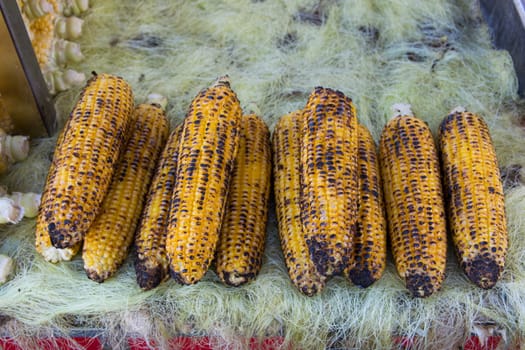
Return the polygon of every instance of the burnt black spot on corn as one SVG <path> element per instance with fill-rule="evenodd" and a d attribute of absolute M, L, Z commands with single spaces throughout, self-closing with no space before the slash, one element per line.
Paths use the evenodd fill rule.
<path fill-rule="evenodd" d="M 436 147 L 430 130 L 426 123 L 415 117 L 409 111 L 399 114 L 387 123 L 382 133 L 379 148 L 381 174 L 383 183 L 389 235 L 396 268 L 411 294 L 416 297 L 427 297 L 441 288 L 445 273 L 446 251 L 446 227 L 439 162 Z"/>
<path fill-rule="evenodd" d="M 473 113 L 457 109 L 447 116 L 440 125 L 439 140 L 446 198 L 448 219 L 452 237 L 460 265 L 470 280 L 481 288 L 491 288 L 496 284 L 504 268 L 508 242 L 503 188 L 495 150 L 486 124 L 481 117 Z"/>
<path fill-rule="evenodd" d="M 168 226 L 166 246 L 170 267 L 170 274 L 178 283 L 191 284 L 198 282 L 205 274 L 213 258 L 219 236 L 231 176 L 238 147 L 240 131 L 240 123 L 242 112 L 238 99 L 234 91 L 230 88 L 229 78 L 220 78 L 211 87 L 200 92 L 194 99 L 184 121 L 179 150 L 179 163 L 177 169 L 177 178 L 172 198 Z"/>
<path fill-rule="evenodd" d="M 243 115 L 241 123 L 241 132 L 238 151 L 230 184 L 229 192 L 216 255 L 216 271 L 220 279 L 228 285 L 238 286 L 254 279 L 257 275 L 261 267 L 265 241 L 270 189 L 271 165 L 271 158 L 270 135 L 268 128 L 262 119 L 255 114 Z"/>
<path fill-rule="evenodd" d="M 161 155 L 147 195 L 146 201 L 135 237 L 135 267 L 137 283 L 144 291 L 157 287 L 168 275 L 168 260 L 166 254 L 166 234 L 170 204 L 176 178 L 179 144 L 183 124 L 179 124 L 171 133 Z"/>
<path fill-rule="evenodd" d="M 354 284 L 363 287 L 367 287 L 380 278 L 384 271 L 386 263 L 386 240 L 387 232 L 379 165 L 375 143 L 368 129 L 359 123 L 358 128 L 358 160 L 359 206 L 357 228 L 353 240 L 353 251 L 349 265 L 345 272 Z"/>
<path fill-rule="evenodd" d="M 280 241 L 285 261 L 290 279 L 299 291 L 306 295 L 311 296 L 321 292 L 325 284 L 326 278 L 319 273 L 312 261 L 303 231 L 301 220 L 300 201 L 301 184 L 300 177 L 302 110 L 298 110 L 281 117 L 275 127 L 272 137 L 273 161 L 274 189 Z"/>
<path fill-rule="evenodd" d="M 72 247 L 82 241 L 87 230 L 100 210 L 101 203 L 107 192 L 118 159 L 125 142 L 125 136 L 130 125 L 133 106 L 133 96 L 131 86 L 121 78 L 107 74 L 99 74 L 89 80 L 71 114 L 55 151 L 49 175 L 43 191 L 36 231 L 38 236 L 48 234 L 53 245 L 58 248 Z"/>
<path fill-rule="evenodd" d="M 352 237 L 355 233 L 357 217 L 357 122 L 356 111 L 352 101 L 341 92 L 327 88 L 317 87 L 310 95 L 302 116 L 301 179 L 301 211 L 303 228 L 312 261 L 320 273 L 327 277 L 341 273 L 347 267 L 352 250 Z"/>
<path fill-rule="evenodd" d="M 96 282 L 102 282 L 113 275 L 122 264 L 127 256 L 132 243 L 135 231 L 143 206 L 148 188 L 152 178 L 157 160 L 165 144 L 169 132 L 168 122 L 163 111 L 159 106 L 145 103 L 137 106 L 134 112 L 134 120 L 125 149 L 120 158 L 108 192 L 102 204 L 101 210 L 86 234 L 84 239 L 82 257 L 84 261 L 84 268 L 88 277 Z"/>

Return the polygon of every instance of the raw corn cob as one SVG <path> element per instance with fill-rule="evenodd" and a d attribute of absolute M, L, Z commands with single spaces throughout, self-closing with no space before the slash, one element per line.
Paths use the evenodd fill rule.
<path fill-rule="evenodd" d="M 320 273 L 327 277 L 341 273 L 347 267 L 352 250 L 352 239 L 356 229 L 358 188 L 357 177 L 357 120 L 355 108 L 351 100 L 342 93 L 328 88 L 317 87 L 310 95 L 303 113 L 302 122 L 301 177 L 301 212 L 304 232 L 307 237 L 307 243 L 312 261 Z"/>
<path fill-rule="evenodd" d="M 100 212 L 87 232 L 84 239 L 82 257 L 84 261 L 84 268 L 89 278 L 101 283 L 114 274 L 126 258 L 133 240 L 135 229 L 143 207 L 146 193 L 153 175 L 156 163 L 168 136 L 169 128 L 168 121 L 161 106 L 157 104 L 144 103 L 137 106 L 133 113 L 133 124 L 124 151 L 118 162 L 109 190 L 102 204 Z"/>
<path fill-rule="evenodd" d="M 83 19 L 76 17 L 89 8 L 89 0 L 64 1 L 44 0 L 17 0 L 25 26 L 41 70 L 50 92 L 53 95 L 59 92 L 84 83 L 86 78 L 84 74 L 67 67 L 71 63 L 78 63 L 84 59 L 79 43 L 75 42 L 82 34 Z"/>
<path fill-rule="evenodd" d="M 384 271 L 386 264 L 386 247 L 387 227 L 384 209 L 382 186 L 376 145 L 370 132 L 364 125 L 358 124 L 358 159 L 359 207 L 356 232 L 353 238 L 353 251 L 349 266 L 345 272 L 351 281 L 356 285 L 363 287 L 367 287 L 380 278 Z"/>
<path fill-rule="evenodd" d="M 381 173 L 383 183 L 389 233 L 394 260 L 397 270 L 411 294 L 416 297 L 426 297 L 440 289 L 445 273 L 446 251 L 446 225 L 438 156 L 432 134 L 427 124 L 414 116 L 406 105 L 398 106 L 396 116 L 387 123 L 382 132 L 379 149 Z"/>
<path fill-rule="evenodd" d="M 479 115 L 458 108 L 450 113 L 442 122 L 439 129 L 439 142 L 444 180 L 444 190 L 448 217 L 452 238 L 461 267 L 472 282 L 484 289 L 493 287 L 503 271 L 508 242 L 505 209 L 504 194 L 496 154 L 487 125 Z"/>
<path fill-rule="evenodd" d="M 306 243 L 306 238 L 303 232 L 301 220 L 300 199 L 301 186 L 300 181 L 300 161 L 302 118 L 302 110 L 297 110 L 281 117 L 275 127 L 272 137 L 273 161 L 274 191 L 280 241 L 285 261 L 290 279 L 299 291 L 308 296 L 312 296 L 321 292 L 327 279 L 318 272 L 310 257 L 309 249 Z"/>
<path fill-rule="evenodd" d="M 213 258 L 218 239 L 229 187 L 229 183 L 237 151 L 240 132 L 240 123 L 242 112 L 238 98 L 230 86 L 229 77 L 221 77 L 210 87 L 201 91 L 193 100 L 184 121 L 179 150 L 179 162 L 177 168 L 177 179 L 173 193 L 170 210 L 166 246 L 170 267 L 170 274 L 179 284 L 194 284 L 204 276 Z"/>
<path fill-rule="evenodd" d="M 171 133 L 162 153 L 150 187 L 135 238 L 135 267 L 137 284 L 144 290 L 150 290 L 159 285 L 168 275 L 168 260 L 166 254 L 166 232 L 171 198 L 176 178 L 179 142 L 181 137 L 182 124 L 179 124 Z"/>
<path fill-rule="evenodd" d="M 226 284 L 236 286 L 246 283 L 254 279 L 261 268 L 264 249 L 269 199 L 271 170 L 271 151 L 269 130 L 264 121 L 256 114 L 243 115 L 241 122 L 241 130 L 238 151 L 234 166 L 222 225 L 216 255 L 216 271 L 220 279 Z"/>
<path fill-rule="evenodd" d="M 89 80 L 71 114 L 55 151 L 49 175 L 44 188 L 36 229 L 37 235 L 49 235 L 54 246 L 58 248 L 72 247 L 81 241 L 98 212 L 111 180 L 115 164 L 122 150 L 126 133 L 130 125 L 133 103 L 133 95 L 130 85 L 121 78 L 107 74 L 98 74 Z"/>

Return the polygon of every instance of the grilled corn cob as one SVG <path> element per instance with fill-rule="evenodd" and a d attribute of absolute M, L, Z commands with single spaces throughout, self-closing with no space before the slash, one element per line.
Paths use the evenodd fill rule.
<path fill-rule="evenodd" d="M 144 290 L 152 289 L 159 285 L 168 275 L 168 260 L 166 254 L 166 231 L 171 198 L 176 178 L 179 142 L 181 137 L 182 124 L 179 124 L 171 133 L 160 158 L 149 191 L 138 229 L 135 238 L 135 267 L 137 283 Z"/>
<path fill-rule="evenodd" d="M 505 211 L 504 194 L 495 150 L 486 124 L 480 116 L 460 108 L 451 112 L 442 122 L 439 129 L 439 142 L 444 180 L 444 188 L 449 224 L 453 241 L 461 267 L 472 282 L 484 289 L 493 287 L 499 278 L 504 267 L 508 242 Z"/>
<path fill-rule="evenodd" d="M 271 170 L 271 153 L 269 129 L 261 118 L 254 114 L 243 115 L 241 122 L 241 130 L 238 151 L 230 183 L 229 193 L 216 254 L 216 271 L 220 279 L 228 285 L 238 286 L 253 280 L 261 268 L 265 242 Z"/>
<path fill-rule="evenodd" d="M 168 122 L 160 105 L 145 103 L 137 106 L 134 111 L 132 128 L 124 151 L 117 164 L 116 170 L 108 192 L 102 204 L 101 210 L 86 234 L 84 239 L 82 256 L 84 261 L 84 268 L 89 278 L 98 282 L 102 282 L 114 274 L 123 262 L 127 255 L 134 236 L 135 229 L 142 209 L 146 193 L 152 177 L 157 160 L 168 136 Z"/>
<path fill-rule="evenodd" d="M 229 183 L 237 151 L 240 132 L 240 123 L 242 112 L 237 96 L 231 88 L 227 77 L 221 77 L 209 88 L 202 90 L 192 102 L 184 122 L 179 151 L 179 163 L 177 169 L 177 180 L 175 185 L 171 204 L 166 245 L 167 254 L 170 264 L 170 274 L 179 284 L 192 284 L 198 282 L 206 272 L 213 258 L 218 239 L 228 192 Z"/>
<path fill-rule="evenodd" d="M 328 88 L 317 87 L 311 94 L 303 112 L 302 123 L 301 174 L 301 210 L 303 226 L 312 260 L 320 273 L 328 277 L 342 272 L 347 267 L 352 249 L 352 237 L 356 231 L 357 208 L 357 120 L 355 108 L 351 100 L 342 93 Z"/>
<path fill-rule="evenodd" d="M 300 161 L 302 118 L 302 109 L 282 116 L 276 125 L 272 137 L 274 189 L 280 241 L 289 276 L 297 289 L 307 296 L 312 296 L 320 292 L 324 287 L 326 278 L 318 272 L 310 257 L 309 249 L 307 245 L 301 222 L 300 197 L 301 186 L 300 181 Z"/>
<path fill-rule="evenodd" d="M 426 123 L 415 117 L 410 110 L 402 110 L 407 106 L 395 106 L 399 108 L 397 115 L 386 124 L 381 136 L 379 150 L 381 169 L 390 239 L 395 263 L 399 275 L 404 279 L 407 288 L 414 297 L 426 297 L 440 289 L 445 273 L 446 249 L 446 227 L 438 155 L 431 132 Z"/>
<path fill-rule="evenodd" d="M 43 231 L 39 231 L 36 236 L 36 240 L 35 245 L 37 252 L 43 256 L 45 260 L 52 263 L 56 263 L 60 261 L 68 261 L 72 259 L 79 251 L 81 246 L 81 242 L 77 243 L 73 246 L 69 248 L 57 248 L 52 245 L 51 240 L 47 232 Z M 43 216 L 37 216 L 37 226 L 43 224 L 39 221 L 43 220 Z"/>
<path fill-rule="evenodd" d="M 368 129 L 364 125 L 358 124 L 358 158 L 359 208 L 356 233 L 353 238 L 353 252 L 349 266 L 345 272 L 353 283 L 362 287 L 367 287 L 380 278 L 385 268 L 386 262 L 386 223 L 383 200 L 382 187 L 375 143 Z"/>
<path fill-rule="evenodd" d="M 36 238 L 35 243 L 36 251 L 42 255 L 47 262 L 56 263 L 60 261 L 69 261 L 77 254 L 81 246 L 81 241 L 70 248 L 57 248 L 53 246 L 48 232 L 46 230 L 38 228 L 45 227 L 45 215 L 37 215 L 36 232 Z M 55 149 L 60 148 L 65 134 L 68 133 L 69 124 L 71 119 L 68 119 L 64 127 L 63 131 L 59 134 L 56 142 Z M 51 162 L 47 176 L 46 183 L 50 182 L 50 177 L 55 171 L 53 162 Z M 42 197 L 40 202 L 42 204 Z"/>
<path fill-rule="evenodd" d="M 133 103 L 133 94 L 130 86 L 121 78 L 107 74 L 93 76 L 85 87 L 77 104 L 71 114 L 63 135 L 58 138 L 62 140 L 55 150 L 52 166 L 44 189 L 37 224 L 37 234 L 49 234 L 53 245 L 58 248 L 72 247 L 81 241 L 98 212 L 111 180 L 115 164 L 123 147 L 125 135 L 130 125 Z"/>

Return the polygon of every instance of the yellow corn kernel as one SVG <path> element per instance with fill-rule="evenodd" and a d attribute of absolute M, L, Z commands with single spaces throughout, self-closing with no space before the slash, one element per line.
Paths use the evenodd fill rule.
<path fill-rule="evenodd" d="M 145 103 L 137 106 L 134 111 L 133 120 L 134 124 L 130 130 L 130 135 L 123 153 L 117 164 L 116 170 L 108 192 L 102 204 L 101 211 L 85 235 L 82 255 L 84 262 L 84 268 L 89 278 L 98 282 L 102 282 L 114 274 L 126 258 L 133 240 L 134 234 L 143 206 L 146 193 L 153 175 L 156 163 L 168 136 L 169 126 L 163 110 L 158 105 Z"/>
<path fill-rule="evenodd" d="M 184 122 L 179 151 L 179 163 L 177 169 L 177 178 L 172 198 L 168 226 L 166 248 L 170 266 L 170 274 L 180 284 L 192 284 L 198 282 L 205 274 L 213 258 L 219 236 L 231 175 L 238 146 L 242 111 L 237 96 L 231 88 L 227 77 L 221 77 L 210 87 L 201 91 L 193 100 Z"/>
<path fill-rule="evenodd" d="M 178 150 L 183 124 L 179 124 L 171 133 L 160 157 L 147 197 L 135 238 L 135 267 L 137 283 L 143 290 L 150 290 L 159 285 L 168 275 L 168 260 L 166 254 L 166 234 L 171 197 L 176 180 L 176 175 L 178 159 Z"/>
<path fill-rule="evenodd" d="M 446 251 L 446 226 L 439 163 L 437 152 L 431 131 L 426 123 L 412 115 L 411 111 L 400 110 L 394 118 L 390 120 L 384 128 L 380 139 L 379 152 L 390 241 L 397 270 L 411 294 L 416 297 L 426 297 L 440 289 L 445 273 Z"/>
<path fill-rule="evenodd" d="M 312 260 L 319 272 L 327 277 L 341 273 L 347 267 L 352 250 L 352 238 L 356 231 L 358 190 L 357 175 L 357 120 L 355 108 L 351 100 L 342 93 L 328 88 L 317 87 L 311 94 L 303 111 L 302 124 L 301 175 L 301 208 L 303 227 Z"/>
<path fill-rule="evenodd" d="M 349 266 L 345 273 L 354 284 L 363 287 L 368 287 L 382 276 L 386 265 L 386 247 L 387 227 L 384 208 L 382 188 L 376 145 L 370 132 L 364 125 L 358 124 L 358 158 L 359 208 L 356 233 L 353 238 L 353 251 Z"/>
<path fill-rule="evenodd" d="M 481 288 L 492 288 L 498 280 L 504 268 L 508 242 L 505 209 L 504 194 L 496 154 L 487 125 L 480 116 L 460 108 L 451 112 L 442 122 L 439 129 L 439 142 L 444 180 L 444 189 L 450 230 L 460 265 L 470 280 Z"/>
<path fill-rule="evenodd" d="M 300 292 L 308 296 L 312 296 L 320 292 L 324 287 L 326 278 L 318 272 L 310 257 L 309 249 L 307 245 L 301 222 L 300 197 L 301 188 L 300 177 L 301 140 L 302 120 L 302 110 L 297 110 L 281 117 L 275 127 L 272 137 L 274 186 L 274 191 L 280 241 L 289 276 L 292 282 Z"/>
<path fill-rule="evenodd" d="M 54 22 L 57 15 L 53 12 L 48 12 L 39 17 L 32 20 L 29 24 L 28 30 L 31 34 L 31 41 L 38 62 L 41 68 L 48 64 L 50 57 L 49 52 L 50 52 L 55 35 L 54 30 Z"/>
<path fill-rule="evenodd" d="M 216 254 L 216 271 L 220 279 L 226 284 L 236 286 L 246 283 L 254 279 L 261 268 L 264 249 L 269 199 L 271 170 L 271 153 L 269 129 L 261 118 L 255 114 L 243 115 L 241 122 L 241 130 L 238 151 L 230 183 L 229 193 Z"/>
<path fill-rule="evenodd" d="M 37 235 L 49 235 L 54 246 L 58 248 L 66 248 L 71 247 L 83 240 L 85 234 L 100 209 L 101 203 L 107 192 L 114 170 L 114 166 L 122 150 L 126 133 L 130 125 L 133 106 L 133 95 L 130 85 L 121 78 L 106 74 L 99 74 L 90 79 L 83 91 L 80 98 L 72 112 L 55 151 L 49 175 L 43 191 L 38 220 L 36 229 Z"/>

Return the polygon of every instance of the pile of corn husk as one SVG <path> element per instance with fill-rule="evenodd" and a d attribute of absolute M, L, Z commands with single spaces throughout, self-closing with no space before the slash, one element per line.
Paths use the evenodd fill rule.
<path fill-rule="evenodd" d="M 228 74 L 243 105 L 256 104 L 271 130 L 281 115 L 304 106 L 309 93 L 317 85 L 339 89 L 355 101 L 360 121 L 369 127 L 376 140 L 390 115 L 392 103 L 410 103 L 415 114 L 429 123 L 433 131 L 450 110 L 459 105 L 482 115 L 490 126 L 504 178 L 510 243 L 505 273 L 494 289 L 485 292 L 466 280 L 450 248 L 443 290 L 426 299 L 412 299 L 396 273 L 390 255 L 384 277 L 366 290 L 355 287 L 342 277 L 333 279 L 319 296 L 309 298 L 300 294 L 289 281 L 278 239 L 275 215 L 271 207 L 263 269 L 256 281 L 240 288 L 222 286 L 212 269 L 199 284 L 182 287 L 170 280 L 148 293 L 138 289 L 131 258 L 116 276 L 100 285 L 86 278 L 80 257 L 57 265 L 47 263 L 34 251 L 34 219 L 25 219 L 18 225 L 0 227 L 0 254 L 10 255 L 17 263 L 15 276 L 0 288 L 0 331 L 29 347 L 36 337 L 85 334 L 102 337 L 113 348 L 127 348 L 126 337 L 144 337 L 155 341 L 162 349 L 169 339 L 178 335 L 209 336 L 216 346 L 244 347 L 247 337 L 283 336 L 284 342 L 303 349 L 338 348 L 396 348 L 396 336 L 416 338 L 414 348 L 433 349 L 457 348 L 475 331 L 489 325 L 502 337 L 502 346 L 510 347 L 525 337 L 525 191 L 521 170 L 525 163 L 525 103 L 516 95 L 517 81 L 508 52 L 494 49 L 476 1 L 359 0 L 355 1 L 313 0 L 123 1 L 92 1 L 84 17 L 83 35 L 79 42 L 86 59 L 73 67 L 89 76 L 91 71 L 121 75 L 133 85 L 137 102 L 143 102 L 151 90 L 168 97 L 167 111 L 172 127 L 181 121 L 194 95 L 218 76 Z M 15 165 L 1 181 L 14 191 L 41 192 L 56 140 L 55 136 L 34 140 L 28 160 Z M 78 97 L 79 89 L 72 89 L 55 97 L 62 126 Z"/>

